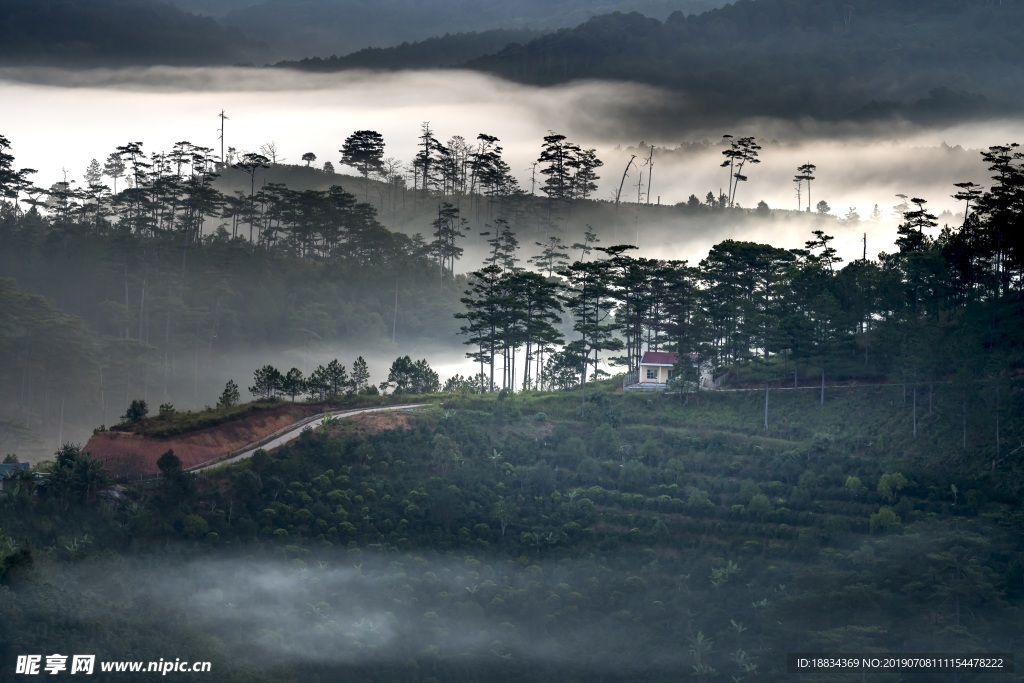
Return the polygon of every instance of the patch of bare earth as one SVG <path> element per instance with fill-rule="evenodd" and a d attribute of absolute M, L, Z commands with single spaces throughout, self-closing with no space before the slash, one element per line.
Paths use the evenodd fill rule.
<path fill-rule="evenodd" d="M 348 417 L 343 417 L 334 425 L 329 428 L 329 435 L 333 437 L 342 436 L 359 438 L 388 430 L 408 427 L 409 421 L 409 415 L 399 411 L 389 411 L 387 412 L 364 413 Z"/>
<path fill-rule="evenodd" d="M 148 437 L 125 432 L 98 432 L 89 441 L 83 449 L 102 462 L 112 476 L 134 478 L 159 473 L 155 462 L 167 451 L 172 449 L 185 468 L 202 464 L 255 442 L 304 418 L 322 411 L 322 406 L 296 404 L 250 414 L 233 421 L 183 434 L 165 438 Z"/>

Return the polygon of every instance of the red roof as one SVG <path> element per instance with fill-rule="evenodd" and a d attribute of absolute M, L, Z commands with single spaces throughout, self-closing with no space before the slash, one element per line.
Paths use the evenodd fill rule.
<path fill-rule="evenodd" d="M 641 359 L 641 365 L 670 365 L 674 366 L 677 362 L 677 354 L 672 352 L 646 351 Z"/>

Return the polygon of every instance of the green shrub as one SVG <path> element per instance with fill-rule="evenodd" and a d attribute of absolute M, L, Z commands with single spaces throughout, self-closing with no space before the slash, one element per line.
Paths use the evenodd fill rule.
<path fill-rule="evenodd" d="M 869 520 L 870 528 L 872 533 L 877 531 L 882 532 L 897 528 L 901 525 L 901 521 L 893 509 L 889 507 L 882 507 L 878 512 L 872 515 Z"/>

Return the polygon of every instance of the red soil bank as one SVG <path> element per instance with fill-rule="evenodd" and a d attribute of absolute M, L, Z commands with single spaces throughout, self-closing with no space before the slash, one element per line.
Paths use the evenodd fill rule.
<path fill-rule="evenodd" d="M 202 464 L 254 442 L 304 418 L 322 411 L 322 406 L 288 405 L 278 409 L 257 412 L 223 424 L 167 438 L 147 437 L 126 432 L 107 431 L 94 434 L 83 449 L 103 463 L 112 476 L 134 478 L 159 473 L 155 462 L 168 450 L 172 450 L 186 468 Z"/>

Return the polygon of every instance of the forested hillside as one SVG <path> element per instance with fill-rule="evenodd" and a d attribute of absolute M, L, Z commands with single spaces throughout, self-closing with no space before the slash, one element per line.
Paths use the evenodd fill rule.
<path fill-rule="evenodd" d="M 343 422 L 301 437 L 295 445 L 197 479 L 181 472 L 173 453 L 161 459 L 162 481 L 105 503 L 103 471 L 75 448 L 61 451 L 49 481 L 30 497 L 29 485 L 0 501 L 9 512 L 0 531 L 0 594 L 7 618 L 0 623 L 0 658 L 44 650 L 57 633 L 69 650 L 96 652 L 100 659 L 154 659 L 168 655 L 212 662 L 219 681 L 302 681 L 355 677 L 370 681 L 533 680 L 676 681 L 683 671 L 701 680 L 785 680 L 786 652 L 1014 652 L 1023 590 L 1019 456 L 991 464 L 993 413 L 974 415 L 965 450 L 959 445 L 959 388 L 941 383 L 914 436 L 911 407 L 898 386 L 829 389 L 822 404 L 816 391 L 773 390 L 766 432 L 763 393 L 704 393 L 690 396 L 615 395 L 605 385 L 580 405 L 580 394 L 446 398 L 441 409 L 410 415 L 382 430 Z M 1002 387 L 1004 424 L 1020 429 L 1021 387 L 1012 381 Z M 962 681 L 1012 681 L 1013 674 L 959 672 Z M 803 675 L 812 681 L 861 681 L 861 674 Z M 906 681 L 937 680 L 907 672 Z"/>
<path fill-rule="evenodd" d="M 353 356 L 394 344 L 449 344 L 455 332 L 460 284 L 450 276 L 442 277 L 424 240 L 389 231 L 378 222 L 375 210 L 319 172 L 329 189 L 292 190 L 278 183 L 255 190 L 254 178 L 269 167 L 269 161 L 257 154 L 229 170 L 247 191 L 226 195 L 212 185 L 217 173 L 210 151 L 182 142 L 171 155 L 147 155 L 139 143 L 130 143 L 111 155 L 103 169 L 95 162 L 83 192 L 67 181 L 43 189 L 32 186 L 30 169 L 17 170 L 7 139 L 0 137 L 0 195 L 29 201 L 0 204 L 0 267 L 3 327 L 0 344 L 5 363 L 0 398 L 4 445 L 8 452 L 37 446 L 40 435 L 61 440 L 117 419 L 133 398 L 198 408 L 213 403 L 228 378 L 243 382 L 272 355 L 290 349 L 297 365 L 312 364 L 317 353 Z"/>
<path fill-rule="evenodd" d="M 887 2 L 882 0 L 852 0 L 848 2 L 821 2 L 817 0 L 744 0 L 698 15 L 674 14 L 663 22 L 636 14 L 614 14 L 596 17 L 576 28 L 565 29 L 465 65 L 529 83 L 560 83 L 574 79 L 597 78 L 639 81 L 687 92 L 687 114 L 698 117 L 740 111 L 748 115 L 811 116 L 826 118 L 884 118 L 895 114 L 926 122 L 1007 113 L 1020 103 L 1015 78 L 1024 57 L 1016 31 L 1024 16 L 1024 5 L 1018 2 L 958 1 Z"/>

